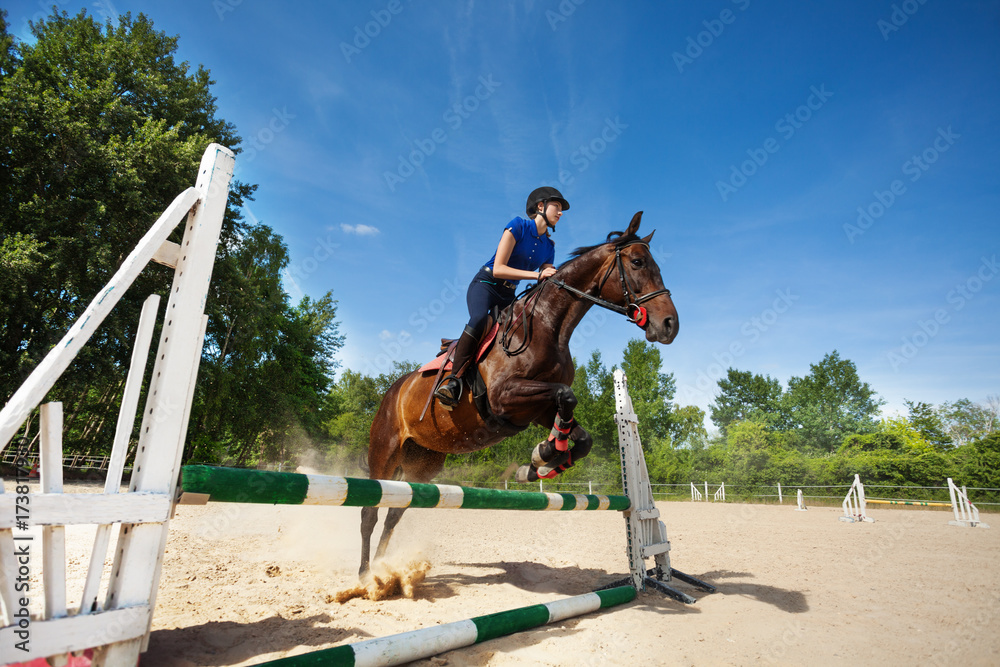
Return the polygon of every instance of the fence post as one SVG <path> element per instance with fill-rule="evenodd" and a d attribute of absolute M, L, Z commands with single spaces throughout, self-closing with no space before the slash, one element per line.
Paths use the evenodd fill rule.
<path fill-rule="evenodd" d="M 782 491 L 780 481 L 777 485 L 778 494 L 779 500 L 779 504 L 783 504 Z"/>

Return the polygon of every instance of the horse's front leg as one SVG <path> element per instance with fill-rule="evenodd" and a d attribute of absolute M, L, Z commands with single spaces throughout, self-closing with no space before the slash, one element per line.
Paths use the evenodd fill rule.
<path fill-rule="evenodd" d="M 542 423 L 548 423 L 546 419 L 553 419 L 552 429 L 548 438 L 537 445 L 532 454 L 532 464 L 519 467 L 516 476 L 516 481 L 523 483 L 536 481 L 540 478 L 551 478 L 564 471 L 589 453 L 592 445 L 592 437 L 575 420 L 573 416 L 577 400 L 570 387 L 560 383 L 551 383 L 529 380 L 513 380 L 506 383 L 500 398 L 507 414 L 540 411 L 545 415 Z M 571 449 L 568 441 L 574 442 Z"/>

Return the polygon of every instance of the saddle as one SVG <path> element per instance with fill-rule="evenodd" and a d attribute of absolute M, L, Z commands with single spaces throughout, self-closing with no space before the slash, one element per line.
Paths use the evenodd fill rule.
<path fill-rule="evenodd" d="M 420 368 L 419 372 L 423 373 L 441 370 L 446 371 L 451 370 L 454 349 L 457 339 L 448 339 L 442 338 L 440 350 L 437 357 Z M 478 363 L 488 352 L 496 338 L 499 328 L 499 321 L 494 321 L 480 341 L 475 357 L 475 362 Z"/>
<path fill-rule="evenodd" d="M 496 338 L 500 324 L 500 319 L 494 316 L 492 325 L 487 327 L 485 335 L 481 339 L 474 360 L 475 372 L 471 382 L 473 391 L 473 396 L 477 409 L 484 418 L 490 414 L 486 397 L 486 385 L 478 370 L 478 362 L 484 358 L 489 351 Z M 436 372 L 435 381 L 432 385 L 420 417 L 421 421 L 433 399 L 433 394 L 440 382 L 445 372 L 451 370 L 454 351 L 457 344 L 457 339 L 441 339 L 441 351 L 435 359 L 427 363 L 418 370 L 421 374 Z M 464 376 L 458 379 L 463 383 L 468 382 Z"/>

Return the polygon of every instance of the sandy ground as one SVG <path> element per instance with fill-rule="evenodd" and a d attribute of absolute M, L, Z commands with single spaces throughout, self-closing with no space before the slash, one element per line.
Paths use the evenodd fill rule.
<path fill-rule="evenodd" d="M 815 508 L 799 513 L 793 507 L 679 502 L 659 504 L 672 546 L 672 566 L 718 586 L 716 595 L 674 584 L 699 599 L 696 605 L 684 605 L 652 592 L 627 605 L 447 653 L 415 665 L 704 665 L 809 664 L 825 665 L 1000 664 L 1000 516 L 983 515 L 993 529 L 965 529 L 947 525 L 951 512 L 901 509 L 872 510 L 874 525 L 838 522 L 839 509 Z M 216 504 L 179 507 L 171 527 L 149 649 L 140 662 L 143 667 L 244 665 L 584 593 L 627 574 L 622 514 L 409 509 L 396 532 L 389 560 L 401 564 L 425 558 L 432 566 L 411 599 L 331 601 L 330 596 L 357 584 L 360 509 L 354 508 Z M 70 601 L 82 586 L 93 528 L 70 528 Z"/>

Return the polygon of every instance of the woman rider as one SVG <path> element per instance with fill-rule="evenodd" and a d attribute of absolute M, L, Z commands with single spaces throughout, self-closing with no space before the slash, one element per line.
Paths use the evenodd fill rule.
<path fill-rule="evenodd" d="M 446 409 L 454 408 L 461 395 L 461 378 L 474 354 L 490 313 L 495 306 L 503 308 L 514 301 L 519 280 L 542 280 L 554 275 L 554 244 L 550 237 L 550 230 L 554 230 L 563 212 L 570 208 L 569 202 L 554 187 L 540 187 L 531 192 L 526 203 L 526 218 L 516 217 L 506 225 L 494 256 L 482 267 L 473 279 L 467 291 L 467 301 L 470 318 L 456 346 L 452 366 L 452 373 L 443 380 L 435 395 Z"/>

